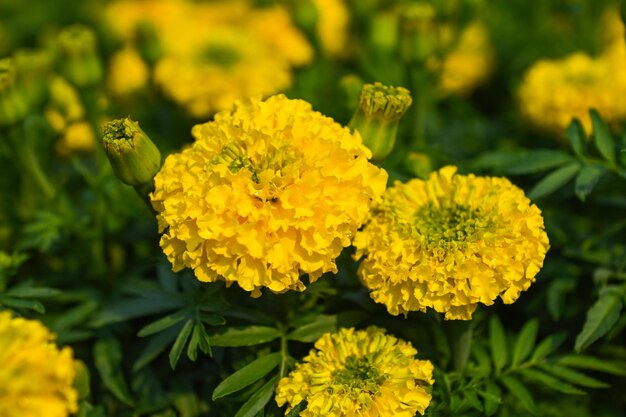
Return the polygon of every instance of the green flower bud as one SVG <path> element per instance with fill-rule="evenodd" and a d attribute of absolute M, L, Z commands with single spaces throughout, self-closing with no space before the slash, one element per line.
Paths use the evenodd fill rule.
<path fill-rule="evenodd" d="M 128 118 L 122 119 L 116 119 L 104 125 L 103 130 L 103 143 L 105 151 L 115 174 L 122 182 L 137 188 L 150 183 L 160 168 L 161 156 L 159 150 L 137 123 Z"/>
<path fill-rule="evenodd" d="M 17 79 L 29 101 L 31 108 L 37 108 L 43 105 L 46 100 L 48 91 L 48 83 L 53 67 L 53 58 L 50 53 L 44 50 L 33 50 L 23 49 L 17 51 L 14 55 L 15 63 L 17 70 Z"/>
<path fill-rule="evenodd" d="M 363 86 L 359 100 L 359 104 L 349 124 L 350 128 L 359 132 L 363 139 L 363 143 L 373 152 L 372 160 L 382 160 L 391 152 L 395 143 L 399 121 L 412 103 L 410 93 L 406 88 L 386 86 L 379 82 L 372 84 L 367 84 Z"/>
<path fill-rule="evenodd" d="M 68 80 L 80 88 L 92 86 L 97 84 L 103 79 L 103 69 L 102 64 L 96 50 L 96 37 L 93 31 L 86 27 L 79 25 L 75 25 L 65 29 L 58 35 L 57 44 L 61 60 L 61 72 Z"/>
<path fill-rule="evenodd" d="M 431 55 L 435 48 L 436 44 L 436 31 L 434 26 L 435 20 L 435 9 L 429 4 L 420 2 L 407 7 L 404 11 L 401 16 L 399 27 L 399 52 L 401 60 L 408 64 L 421 64 Z"/>
<path fill-rule="evenodd" d="M 140 21 L 135 28 L 135 36 L 138 49 L 143 59 L 150 65 L 154 65 L 163 55 L 163 49 L 156 30 L 153 24 L 148 21 Z"/>
<path fill-rule="evenodd" d="M 429 175 L 432 171 L 432 164 L 431 160 L 429 156 L 423 153 L 414 152 L 410 152 L 404 161 L 404 166 L 406 170 L 410 173 L 415 176 L 423 179 L 427 179 Z"/>
<path fill-rule="evenodd" d="M 17 82 L 17 73 L 14 59 L 10 58 L 0 59 L 0 126 L 9 126 L 17 123 L 25 118 L 29 109 L 27 97 Z"/>

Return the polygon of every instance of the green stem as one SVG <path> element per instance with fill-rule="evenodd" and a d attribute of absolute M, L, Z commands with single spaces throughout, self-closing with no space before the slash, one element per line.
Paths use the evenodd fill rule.
<path fill-rule="evenodd" d="M 289 357 L 287 342 L 286 327 L 282 328 L 281 343 L 281 349 L 280 347 L 281 359 L 279 377 L 282 378 L 286 375 L 287 365 Z"/>
<path fill-rule="evenodd" d="M 455 371 L 463 373 L 466 367 L 470 354 L 472 341 L 473 325 L 472 321 L 456 320 L 452 320 L 444 323 L 452 353 L 452 362 Z"/>

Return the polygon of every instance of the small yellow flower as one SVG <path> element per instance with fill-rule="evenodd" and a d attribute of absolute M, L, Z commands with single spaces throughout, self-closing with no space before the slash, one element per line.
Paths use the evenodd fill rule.
<path fill-rule="evenodd" d="M 94 150 L 96 143 L 95 133 L 91 125 L 86 120 L 72 123 L 65 127 L 62 137 L 56 143 L 56 151 L 62 156 L 68 156 L 76 152 L 88 152 Z"/>
<path fill-rule="evenodd" d="M 370 202 L 381 195 L 386 185 L 387 173 L 367 162 L 371 154 L 363 145 L 359 136 L 312 109 L 310 104 L 278 95 L 264 101 L 256 100 L 238 105 L 234 111 L 216 114 L 215 121 L 195 126 L 191 132 L 197 140 L 190 148 L 167 157 L 161 170 L 155 178 L 155 190 L 151 197 L 163 235 L 159 243 L 176 271 L 191 267 L 199 280 L 208 282 L 223 280 L 229 285 L 234 282 L 257 297 L 264 286 L 277 293 L 306 288 L 300 276 L 307 273 L 311 282 L 326 272 L 336 272 L 335 259 L 343 248 L 350 245 L 353 235 L 367 217 Z"/>
<path fill-rule="evenodd" d="M 469 320 L 478 303 L 491 305 L 498 296 L 507 304 L 514 302 L 531 284 L 540 269 L 549 246 L 540 210 L 526 198 L 523 192 L 504 178 L 456 175 L 456 167 L 449 166 L 431 174 L 427 181 L 415 179 L 405 183 L 398 182 L 386 191 L 382 203 L 374 207 L 369 220 L 355 238 L 356 258 L 363 258 L 358 272 L 362 281 L 371 291 L 371 298 L 385 305 L 392 315 L 430 308 L 445 314 L 446 319 Z"/>
<path fill-rule="evenodd" d="M 0 417 L 66 417 L 77 411 L 77 393 L 73 386 L 76 368 L 71 348 L 66 347 L 59 350 L 54 343 L 54 335 L 38 321 L 12 317 L 11 312 L 0 312 Z"/>
<path fill-rule="evenodd" d="M 115 54 L 110 60 L 108 78 L 108 88 L 112 95 L 119 97 L 124 97 L 143 89 L 147 84 L 149 77 L 149 70 L 147 65 L 143 60 L 137 50 L 131 46 L 126 46 Z"/>
<path fill-rule="evenodd" d="M 317 34 L 323 50 L 330 56 L 341 57 L 347 55 L 350 16 L 345 0 L 313 0 L 317 10 L 318 16 L 316 28 Z"/>
<path fill-rule="evenodd" d="M 414 359 L 417 352 L 411 344 L 386 334 L 384 330 L 374 327 L 370 327 L 365 330 L 343 329 L 333 334 L 324 334 L 315 344 L 315 349 L 286 377 L 281 379 L 276 390 L 276 400 L 279 406 L 288 403 L 287 412 L 303 400 L 307 401 L 306 409 L 300 412 L 301 417 L 412 417 L 418 412 L 423 415 L 431 400 L 430 387 L 434 382 L 432 378 L 433 365 L 428 361 Z"/>

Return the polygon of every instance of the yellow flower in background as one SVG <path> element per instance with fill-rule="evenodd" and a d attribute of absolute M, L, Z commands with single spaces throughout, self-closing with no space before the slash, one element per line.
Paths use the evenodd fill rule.
<path fill-rule="evenodd" d="M 537 61 L 525 73 L 518 92 L 519 107 L 523 116 L 535 127 L 563 138 L 567 128 L 573 118 L 578 118 L 589 135 L 593 131 L 588 109 L 595 108 L 608 123 L 615 123 L 626 119 L 626 54 L 626 44 L 624 40 L 624 27 L 617 14 L 610 14 L 605 17 L 606 28 L 605 37 L 607 42 L 601 55 L 595 58 L 578 51 L 561 59 L 545 59 Z"/>
<path fill-rule="evenodd" d="M 316 31 L 323 50 L 330 56 L 341 57 L 347 55 L 350 15 L 345 0 L 312 0 L 317 10 L 317 16 Z"/>
<path fill-rule="evenodd" d="M 65 128 L 63 134 L 60 139 L 56 142 L 55 147 L 58 154 L 62 156 L 68 156 L 77 152 L 88 152 L 94 150 L 96 145 L 96 139 L 94 131 L 90 123 L 84 121 L 80 121 L 69 124 Z"/>
<path fill-rule="evenodd" d="M 524 290 L 528 289 L 541 267 L 549 245 L 540 210 L 525 197 L 524 192 L 504 178 L 456 175 L 456 167 L 449 166 L 431 174 L 427 180 L 414 179 L 406 183 L 398 182 L 386 191 L 382 202 L 373 208 L 370 218 L 362 230 L 355 236 L 356 258 L 362 260 L 358 273 L 362 281 L 371 291 L 371 296 L 376 302 L 384 304 L 392 315 L 431 308 L 445 314 L 446 319 L 469 320 L 478 303 L 491 305 L 498 296 L 507 304 L 514 302 Z"/>
<path fill-rule="evenodd" d="M 107 77 L 108 89 L 111 94 L 118 97 L 125 97 L 142 89 L 147 85 L 149 78 L 149 68 L 135 48 L 129 45 L 120 50 L 112 56 L 109 65 L 109 71 Z"/>
<path fill-rule="evenodd" d="M 492 73 L 495 54 L 486 29 L 480 22 L 473 22 L 463 29 L 456 44 L 444 57 L 439 65 L 435 64 L 438 68 L 439 76 L 439 87 L 443 94 L 468 95 L 477 87 L 485 82 Z"/>
<path fill-rule="evenodd" d="M 343 248 L 350 245 L 353 236 L 366 218 L 371 201 L 379 198 L 386 186 L 387 174 L 367 161 L 371 154 L 362 144 L 359 136 L 312 109 L 311 105 L 301 100 L 290 100 L 281 94 L 264 101 L 256 100 L 237 105 L 235 111 L 218 113 L 213 122 L 197 125 L 191 131 L 197 141 L 189 148 L 167 157 L 161 170 L 155 178 L 155 190 L 151 197 L 162 234 L 160 245 L 176 271 L 191 267 L 199 280 L 209 282 L 223 280 L 229 285 L 235 282 L 254 296 L 261 295 L 260 289 L 266 287 L 277 293 L 306 288 L 300 276 L 307 273 L 310 281 L 314 281 L 324 273 L 337 271 L 335 260 Z"/>
<path fill-rule="evenodd" d="M 207 117 L 218 111 L 230 109 L 236 99 L 247 99 L 258 95 L 268 96 L 286 89 L 291 85 L 293 68 L 304 65 L 311 61 L 313 52 L 304 35 L 294 26 L 286 9 L 278 5 L 264 8 L 255 8 L 252 1 L 216 1 L 205 3 L 177 0 L 158 0 L 154 2 L 141 0 L 116 2 L 110 7 L 108 14 L 111 24 L 122 39 L 136 41 L 138 25 L 148 23 L 152 26 L 160 42 L 161 58 L 155 63 L 154 80 L 164 93 L 196 117 Z"/>
<path fill-rule="evenodd" d="M 308 356 L 303 359 L 288 376 L 280 380 L 276 390 L 276 400 L 279 406 L 288 403 L 287 412 L 303 400 L 307 401 L 306 409 L 300 412 L 301 417 L 362 417 L 412 417 L 418 412 L 423 415 L 431 400 L 430 387 L 433 383 L 433 365 L 428 361 L 415 359 L 416 349 L 409 343 L 386 334 L 384 330 L 374 327 L 370 327 L 364 330 L 342 329 L 335 334 L 325 333 L 315 344 Z"/>
<path fill-rule="evenodd" d="M 9 311 L 0 312 L 0 417 L 65 417 L 77 411 L 77 393 L 73 386 L 76 370 L 72 350 L 68 347 L 58 349 L 54 343 L 55 336 L 38 321 L 14 318 Z"/>

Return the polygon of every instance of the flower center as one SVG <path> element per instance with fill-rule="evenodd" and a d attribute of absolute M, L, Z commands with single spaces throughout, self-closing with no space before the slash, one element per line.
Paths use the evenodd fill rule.
<path fill-rule="evenodd" d="M 359 358 L 353 355 L 346 358 L 345 368 L 334 371 L 332 375 L 332 381 L 333 385 L 342 385 L 348 390 L 358 394 L 365 392 L 373 395 L 379 392 L 380 385 L 385 381 L 385 376 L 381 374 L 372 362 L 370 357 L 364 356 Z"/>
<path fill-rule="evenodd" d="M 479 208 L 473 209 L 466 205 L 456 204 L 445 207 L 436 207 L 431 203 L 420 207 L 415 214 L 415 228 L 425 244 L 430 249 L 450 249 L 456 247 L 463 246 L 466 242 L 476 240 L 486 230 L 493 226 L 493 221 L 485 216 Z"/>
<path fill-rule="evenodd" d="M 202 63 L 214 65 L 226 69 L 232 68 L 240 59 L 240 53 L 232 47 L 227 45 L 213 44 L 214 45 L 209 45 L 203 49 L 200 55 L 200 59 Z"/>

